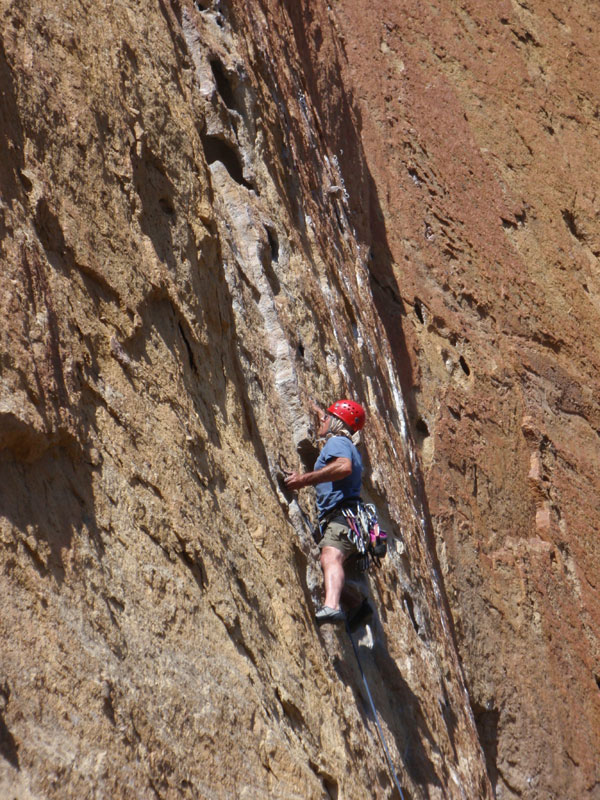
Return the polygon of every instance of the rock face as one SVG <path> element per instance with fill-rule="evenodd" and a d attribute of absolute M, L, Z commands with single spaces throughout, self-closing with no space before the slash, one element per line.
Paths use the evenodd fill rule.
<path fill-rule="evenodd" d="M 598 506 L 598 217 L 600 210 L 594 179 L 600 148 L 599 98 L 595 79 L 598 8 L 583 2 L 575 13 L 553 2 L 518 2 L 429 4 L 407 2 L 396 10 L 383 3 L 344 3 L 337 15 L 362 113 L 365 153 L 381 202 L 385 237 L 400 295 L 399 312 L 382 291 L 374 296 L 388 332 L 400 315 L 409 358 L 402 384 L 423 463 L 428 506 L 474 712 L 498 797 L 559 798 L 599 797 L 599 695 Z"/>
<path fill-rule="evenodd" d="M 549 2 L 385 4 L 377 0 L 129 3 L 3 2 L 0 41 L 0 215 L 2 342 L 0 369 L 0 796 L 19 798 L 387 798 L 398 796 L 348 636 L 312 624 L 321 579 L 305 515 L 314 516 L 308 491 L 295 500 L 280 489 L 281 468 L 312 465 L 310 398 L 356 397 L 367 407 L 365 498 L 376 503 L 392 544 L 383 568 L 357 580 L 371 593 L 377 617 L 357 638 L 359 655 L 403 794 L 411 798 L 599 798 L 600 790 L 599 550 L 594 528 L 598 499 L 598 200 L 593 187 L 599 147 L 597 11 L 593 2 L 578 4 L 577 15 Z"/>

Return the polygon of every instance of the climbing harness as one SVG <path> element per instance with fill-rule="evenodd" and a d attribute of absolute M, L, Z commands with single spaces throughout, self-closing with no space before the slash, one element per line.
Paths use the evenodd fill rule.
<path fill-rule="evenodd" d="M 357 566 L 360 571 L 366 571 L 372 566 L 379 568 L 381 564 L 381 560 L 387 553 L 387 533 L 380 528 L 375 506 L 371 504 L 366 504 L 359 500 L 353 500 L 344 502 L 328 512 L 319 522 L 319 526 L 314 535 L 317 545 L 322 538 L 328 523 L 335 521 L 344 521 L 348 528 L 348 539 L 356 547 L 358 554 Z"/>
<path fill-rule="evenodd" d="M 382 530 L 379 525 L 376 508 L 373 504 L 366 504 L 360 501 L 350 506 L 344 507 L 340 509 L 349 527 L 348 538 L 355 546 L 359 554 L 358 568 L 362 571 L 367 571 L 372 564 L 378 568 L 381 566 L 381 560 L 387 553 L 387 533 Z"/>
<path fill-rule="evenodd" d="M 370 707 L 384 751 L 391 776 L 399 793 L 400 800 L 405 800 L 403 791 L 391 757 L 383 731 L 380 724 L 378 716 L 370 690 L 360 659 L 358 649 L 352 635 L 348 622 L 346 622 L 346 631 L 350 639 L 369 702 Z"/>
<path fill-rule="evenodd" d="M 379 568 L 381 564 L 381 559 L 387 555 L 387 533 L 380 528 L 375 505 L 365 503 L 359 499 L 345 501 L 329 511 L 314 528 L 298 502 L 295 503 L 300 511 L 305 526 L 309 529 L 316 544 L 322 539 L 327 524 L 337 518 L 343 517 L 348 527 L 348 538 L 355 546 L 359 555 L 357 566 L 360 571 L 366 571 L 372 566 Z M 285 475 L 291 472 L 287 460 L 284 455 L 280 453 L 278 459 L 279 472 L 277 479 L 281 490 L 288 503 L 292 502 L 289 498 L 290 492 L 285 485 Z M 350 405 L 352 401 L 339 401 Z M 353 404 L 359 409 L 358 404 Z"/>

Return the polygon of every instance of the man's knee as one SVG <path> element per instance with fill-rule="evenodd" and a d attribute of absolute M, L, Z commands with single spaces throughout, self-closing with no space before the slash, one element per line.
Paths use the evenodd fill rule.
<path fill-rule="evenodd" d="M 326 567 L 332 565 L 342 565 L 345 559 L 344 553 L 340 550 L 334 547 L 328 546 L 322 547 L 320 559 L 322 567 Z"/>

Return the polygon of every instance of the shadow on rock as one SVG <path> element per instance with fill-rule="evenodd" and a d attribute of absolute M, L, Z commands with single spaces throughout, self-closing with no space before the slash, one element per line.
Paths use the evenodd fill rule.
<path fill-rule="evenodd" d="M 101 557 L 104 550 L 94 514 L 94 496 L 92 482 L 92 466 L 76 458 L 64 447 L 52 447 L 33 463 L 21 462 L 8 452 L 3 453 L 0 462 L 0 504 L 2 515 L 14 528 L 14 542 L 9 548 L 16 552 L 20 544 L 40 574 L 44 576 L 51 574 L 59 584 L 64 580 L 65 555 L 71 549 L 73 537 L 84 529 Z M 10 569 L 11 558 L 7 556 L 6 563 Z"/>
<path fill-rule="evenodd" d="M 401 781 L 403 772 L 408 775 L 412 783 L 422 790 L 412 797 L 430 798 L 429 786 L 439 789 L 442 785 L 434 764 L 428 756 L 428 751 L 435 751 L 436 743 L 427 723 L 418 698 L 412 691 L 402 676 L 395 662 L 389 654 L 382 631 L 378 628 L 378 639 L 373 649 L 359 643 L 360 630 L 353 635 L 361 665 L 380 721 L 390 734 L 402 761 L 393 765 Z M 343 649 L 343 660 L 336 663 L 335 668 L 341 680 L 352 689 L 363 723 L 376 736 L 375 723 L 359 666 L 352 645 L 345 632 L 340 631 L 340 642 Z M 410 789 L 402 788 L 406 800 L 411 797 Z M 383 747 L 377 738 L 378 747 Z"/>

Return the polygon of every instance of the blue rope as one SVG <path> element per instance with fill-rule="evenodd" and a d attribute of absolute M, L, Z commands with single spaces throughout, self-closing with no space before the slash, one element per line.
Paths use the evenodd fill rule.
<path fill-rule="evenodd" d="M 351 642 L 370 705 L 374 720 L 376 724 L 379 736 L 382 743 L 389 768 L 392 777 L 400 796 L 400 800 L 405 800 L 400 782 L 395 770 L 387 744 L 378 717 L 369 687 L 360 659 L 358 650 L 351 633 L 348 622 L 346 622 L 346 630 Z"/>

